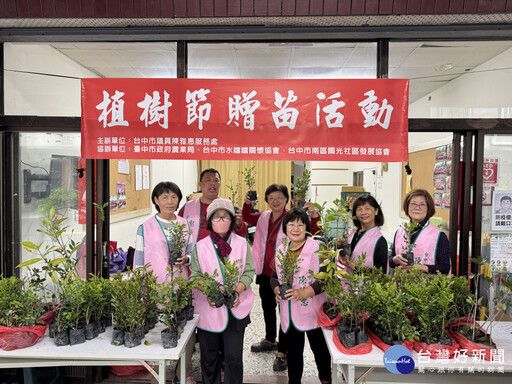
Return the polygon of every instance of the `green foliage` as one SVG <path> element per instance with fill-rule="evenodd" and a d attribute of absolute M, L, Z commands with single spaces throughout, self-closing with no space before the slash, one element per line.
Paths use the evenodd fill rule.
<path fill-rule="evenodd" d="M 160 316 L 160 320 L 169 330 L 169 332 L 175 331 L 178 326 L 178 320 L 177 322 L 178 313 L 181 309 L 180 304 L 180 296 L 174 293 L 179 290 L 178 279 L 173 279 L 175 280 L 167 281 L 161 284 L 155 285 L 154 294 L 154 300 L 157 305 L 158 313 Z"/>
<path fill-rule="evenodd" d="M 207 297 L 208 301 L 214 301 L 222 292 L 222 284 L 215 279 L 219 276 L 216 269 L 211 275 L 207 272 L 202 273 L 200 277 L 196 282 L 198 286 L 203 292 Z"/>
<path fill-rule="evenodd" d="M 230 192 L 229 193 L 229 198 L 233 203 L 235 205 L 238 203 L 239 199 L 239 195 L 241 188 L 241 184 L 239 183 L 235 185 L 226 185 L 226 186 Z"/>
<path fill-rule="evenodd" d="M 78 191 L 74 190 L 68 191 L 63 188 L 57 188 L 52 190 L 49 196 L 39 201 L 37 211 L 43 215 L 48 216 L 52 208 L 57 209 L 63 208 L 65 207 L 76 206 L 78 199 Z"/>
<path fill-rule="evenodd" d="M 100 219 L 103 223 L 105 220 L 105 211 L 109 205 L 109 202 L 106 202 L 102 205 L 100 205 L 96 203 L 93 203 L 93 204 L 96 208 L 98 211 L 100 215 Z"/>
<path fill-rule="evenodd" d="M 190 236 L 191 232 L 190 228 L 187 223 L 181 223 L 174 221 L 169 227 L 165 227 L 165 230 L 170 234 L 171 251 L 173 254 L 177 254 L 182 255 L 183 249 L 187 244 L 187 232 Z"/>
<path fill-rule="evenodd" d="M 280 248 L 276 256 L 279 261 L 280 265 L 280 271 L 279 271 L 282 284 L 284 285 L 288 284 L 292 284 L 293 280 L 293 276 L 297 273 L 299 269 L 299 265 L 303 260 L 302 258 L 298 258 L 300 254 L 291 250 L 291 243 L 289 243 L 287 239 L 283 239 L 283 245 L 285 245 L 285 250 L 281 249 Z"/>
<path fill-rule="evenodd" d="M 30 289 L 24 289 L 23 281 L 14 276 L 9 278 L 0 278 L 0 325 L 10 327 L 32 326 L 36 325 L 44 310 L 40 297 Z"/>
<path fill-rule="evenodd" d="M 404 239 L 405 245 L 403 249 L 402 250 L 403 252 L 408 253 L 412 252 L 413 248 L 414 248 L 415 244 L 411 242 L 411 238 L 414 232 L 418 227 L 419 223 L 414 222 L 410 221 L 411 222 L 405 222 L 401 224 L 401 226 L 404 230 Z"/>
<path fill-rule="evenodd" d="M 37 231 L 45 235 L 49 240 L 51 245 L 46 244 L 44 240 L 40 244 L 35 244 L 29 241 L 21 243 L 25 250 L 37 256 L 36 257 L 18 265 L 16 268 L 27 267 L 29 274 L 28 273 L 29 286 L 42 292 L 43 296 L 47 299 L 55 300 L 62 291 L 62 286 L 70 282 L 73 277 L 77 275 L 76 267 L 78 262 L 77 252 L 82 245 L 82 242 L 78 243 L 71 239 L 73 231 L 70 236 L 64 236 L 69 228 L 62 223 L 68 218 L 62 218 L 56 219 L 56 213 L 54 207 L 49 211 L 49 215 L 41 220 L 44 229 L 37 229 Z M 47 280 L 49 277 L 56 287 L 53 291 L 50 290 Z M 36 266 L 35 264 L 42 265 L 41 267 Z"/>
<path fill-rule="evenodd" d="M 235 293 L 235 289 L 239 281 L 240 276 L 241 264 L 241 260 L 239 259 L 231 262 L 226 257 L 223 270 L 224 289 L 224 296 L 228 297 L 232 297 Z"/>
<path fill-rule="evenodd" d="M 116 329 L 133 332 L 144 325 L 145 320 L 146 309 L 144 305 L 141 283 L 140 271 L 137 270 L 126 274 L 120 274 L 116 277 L 112 279 L 112 301 L 113 319 Z"/>
<path fill-rule="evenodd" d="M 299 200 L 304 201 L 306 200 L 307 193 L 308 193 L 311 180 L 311 172 L 306 168 L 304 168 L 302 176 L 297 178 L 296 183 L 295 181 L 294 188 L 295 200 Z"/>
<path fill-rule="evenodd" d="M 85 322 L 85 316 L 87 308 L 87 299 L 85 291 L 87 290 L 87 282 L 83 280 L 78 276 L 76 276 L 67 284 L 62 286 L 62 295 L 60 301 L 61 306 L 56 311 L 56 318 L 59 332 L 67 328 L 74 329 L 78 329 L 80 324 Z"/>
<path fill-rule="evenodd" d="M 256 170 L 255 172 L 256 166 L 254 166 L 250 168 L 244 168 L 244 170 L 239 172 L 242 176 L 244 180 L 244 182 L 248 188 L 249 190 L 253 190 L 256 182 L 255 180 Z"/>

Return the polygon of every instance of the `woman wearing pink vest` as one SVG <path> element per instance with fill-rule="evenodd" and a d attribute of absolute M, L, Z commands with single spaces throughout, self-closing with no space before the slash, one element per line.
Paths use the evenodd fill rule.
<path fill-rule="evenodd" d="M 351 245 L 351 255 L 339 256 L 337 260 L 337 264 L 339 268 L 344 269 L 350 272 L 354 269 L 355 265 L 361 256 L 366 254 L 363 266 L 371 268 L 372 266 L 380 267 L 385 274 L 387 272 L 388 254 L 387 242 L 378 228 L 384 224 L 384 217 L 380 206 L 374 197 L 368 194 L 361 196 L 355 200 L 352 210 L 355 214 L 353 221 L 355 228 L 350 232 L 348 240 Z"/>
<path fill-rule="evenodd" d="M 412 251 L 414 255 L 415 262 L 413 266 L 407 266 L 407 260 L 403 255 L 406 247 L 404 239 L 404 232 L 403 228 L 398 229 L 395 235 L 391 255 L 389 258 L 389 266 L 393 268 L 401 268 L 406 270 L 410 270 L 415 266 L 424 272 L 435 273 L 439 271 L 444 274 L 449 274 L 451 269 L 449 253 L 449 244 L 446 235 L 428 220 L 435 214 L 435 208 L 433 199 L 428 191 L 420 189 L 415 189 L 408 194 L 403 203 L 403 208 L 412 222 L 418 223 L 419 225 L 411 236 L 411 241 L 415 244 Z"/>
<path fill-rule="evenodd" d="M 221 362 L 219 351 L 224 351 L 224 383 L 243 383 L 243 364 L 242 357 L 245 328 L 250 322 L 249 316 L 254 300 L 254 294 L 250 286 L 254 275 L 254 267 L 250 250 L 245 239 L 235 234 L 236 220 L 233 204 L 229 200 L 217 198 L 208 206 L 206 215 L 207 227 L 211 234 L 197 243 L 193 249 L 191 268 L 191 279 L 200 281 L 202 272 L 212 275 L 216 270 L 218 275 L 217 280 L 223 285 L 224 265 L 226 260 L 233 262 L 239 260 L 240 273 L 239 280 L 235 288 L 237 295 L 233 308 L 229 309 L 224 305 L 217 309 L 214 304 L 209 302 L 205 294 L 201 292 L 196 292 L 194 299 L 195 312 L 200 315 L 197 327 L 197 334 L 200 345 L 201 356 L 202 382 L 208 384 L 221 383 Z"/>
<path fill-rule="evenodd" d="M 191 258 L 192 244 L 189 237 L 189 229 L 187 221 L 175 213 L 182 198 L 182 194 L 180 189 L 175 183 L 169 182 L 161 182 L 154 187 L 151 197 L 153 203 L 158 213 L 139 226 L 137 233 L 134 267 L 142 266 L 146 264 L 150 264 L 149 269 L 155 273 L 159 284 L 182 275 L 188 276 L 188 267 Z M 167 229 L 177 223 L 183 223 L 187 224 L 184 230 L 186 244 L 183 248 L 182 252 L 182 256 L 175 265 L 169 265 L 169 258 L 170 250 L 172 245 L 169 238 Z M 194 343 L 192 339 L 186 346 L 186 360 L 187 374 L 191 369 L 191 362 L 194 349 Z M 191 378 L 187 376 L 187 383 L 194 382 Z M 178 362 L 178 377 L 181 368 Z M 171 272 L 167 272 L 167 268 L 171 268 Z"/>
<path fill-rule="evenodd" d="M 311 229 L 309 218 L 305 210 L 298 208 L 292 208 L 283 219 L 283 227 L 288 240 L 285 244 L 278 245 L 278 252 L 285 252 L 289 250 L 300 255 L 299 271 L 293 276 L 292 289 L 287 290 L 285 295 L 286 300 L 281 299 L 279 288 L 281 284 L 280 264 L 278 259 L 275 260 L 275 271 L 272 276 L 271 283 L 276 299 L 280 306 L 280 312 L 281 328 L 286 334 L 288 346 L 288 353 L 287 358 L 289 383 L 301 383 L 304 363 L 303 356 L 306 333 L 314 355 L 321 383 L 331 383 L 331 357 L 320 327 L 317 322 L 318 311 L 326 300 L 320 283 L 312 278 L 310 272 L 316 273 L 320 272 L 320 258 L 316 253 L 319 249 L 319 244 L 309 236 Z"/>

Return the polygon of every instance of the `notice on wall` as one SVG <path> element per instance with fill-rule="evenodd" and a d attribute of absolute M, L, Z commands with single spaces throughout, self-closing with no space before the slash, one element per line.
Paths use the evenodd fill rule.
<path fill-rule="evenodd" d="M 118 173 L 123 174 L 129 174 L 129 160 L 119 160 L 118 163 Z"/>
<path fill-rule="evenodd" d="M 149 166 L 145 165 L 142 166 L 143 176 L 143 187 L 141 187 L 145 190 L 149 189 L 149 184 L 150 186 L 149 179 Z"/>
<path fill-rule="evenodd" d="M 512 234 L 491 234 L 490 245 L 491 267 L 491 272 L 505 272 L 510 273 L 512 265 Z"/>
<path fill-rule="evenodd" d="M 142 190 L 143 183 L 142 182 L 142 165 L 135 165 L 135 190 Z"/>
<path fill-rule="evenodd" d="M 493 203 L 492 208 L 493 211 L 492 228 L 493 231 L 512 231 L 512 191 L 498 191 L 494 190 L 492 199 Z"/>

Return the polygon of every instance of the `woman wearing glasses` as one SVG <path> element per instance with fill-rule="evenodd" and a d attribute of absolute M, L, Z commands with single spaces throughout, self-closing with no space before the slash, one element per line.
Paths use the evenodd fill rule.
<path fill-rule="evenodd" d="M 428 220 L 435 214 L 435 208 L 433 199 L 428 191 L 421 189 L 415 189 L 408 194 L 403 203 L 403 208 L 410 220 L 418 224 L 411 237 L 411 242 L 414 243 L 413 252 L 415 261 L 414 265 L 407 265 L 407 260 L 404 256 L 404 250 L 406 246 L 404 239 L 405 232 L 403 228 L 398 229 L 395 235 L 389 262 L 390 268 L 400 268 L 409 270 L 416 266 L 422 271 L 430 273 L 436 273 L 439 271 L 444 274 L 450 274 L 450 268 L 449 245 L 447 236 Z"/>
<path fill-rule="evenodd" d="M 239 281 L 235 287 L 236 297 L 233 308 L 229 309 L 224 305 L 219 308 L 209 301 L 204 293 L 196 292 L 194 299 L 195 312 L 200 315 L 197 327 L 197 336 L 200 344 L 202 377 L 202 383 L 221 383 L 221 362 L 219 351 L 224 351 L 224 383 L 243 383 L 243 364 L 242 357 L 245 328 L 250 322 L 249 316 L 255 298 L 250 285 L 254 276 L 254 267 L 250 250 L 245 239 L 235 234 L 236 222 L 234 207 L 231 201 L 224 199 L 217 198 L 208 206 L 206 215 L 207 223 L 207 229 L 212 232 L 209 236 L 199 241 L 195 246 L 192 254 L 191 271 L 191 280 L 201 280 L 201 274 L 206 272 L 211 275 L 217 270 L 217 279 L 222 285 L 226 260 L 232 263 L 237 261 L 240 269 Z"/>
<path fill-rule="evenodd" d="M 309 219 L 305 210 L 298 208 L 292 208 L 283 219 L 283 228 L 287 237 L 285 244 L 279 244 L 277 252 L 294 252 L 301 260 L 298 265 L 299 271 L 293 276 L 292 289 L 287 290 L 285 296 L 286 300 L 282 300 L 279 291 L 279 286 L 282 282 L 281 278 L 279 259 L 275 259 L 275 268 L 271 280 L 272 288 L 275 294 L 275 299 L 280 305 L 281 330 L 287 334 L 288 352 L 287 358 L 289 383 L 300 383 L 302 378 L 304 362 L 303 357 L 305 338 L 306 334 L 314 355 L 321 383 L 331 383 L 331 358 L 320 327 L 317 322 L 318 311 L 326 300 L 321 284 L 311 276 L 311 271 L 314 275 L 320 271 L 320 259 L 317 252 L 320 246 L 311 236 L 311 228 Z"/>
<path fill-rule="evenodd" d="M 279 343 L 276 342 L 276 301 L 270 283 L 277 244 L 281 243 L 285 236 L 281 223 L 283 218 L 287 212 L 286 207 L 289 200 L 288 188 L 284 185 L 272 184 L 265 190 L 265 200 L 271 209 L 260 213 L 251 213 L 252 205 L 247 192 L 242 212 L 243 220 L 251 226 L 256 226 L 252 252 L 257 277 L 256 282 L 259 286 L 259 291 L 265 324 L 265 338 L 251 346 L 251 352 L 260 352 L 277 350 L 277 355 L 273 364 L 273 371 L 282 371 L 287 368 L 286 359 L 287 349 L 286 337 L 283 332 L 279 330 Z M 320 219 L 317 211 L 308 203 L 312 213 L 312 225 L 314 232 L 318 231 L 317 223 Z"/>

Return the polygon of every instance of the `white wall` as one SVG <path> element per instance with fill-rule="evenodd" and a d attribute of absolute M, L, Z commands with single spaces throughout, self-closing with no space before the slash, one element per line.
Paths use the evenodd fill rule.
<path fill-rule="evenodd" d="M 471 71 L 457 78 L 414 103 L 409 108 L 409 117 L 415 118 L 512 118 L 512 95 L 510 91 L 512 84 L 512 71 L 510 63 L 512 63 L 512 48 L 506 51 Z"/>

